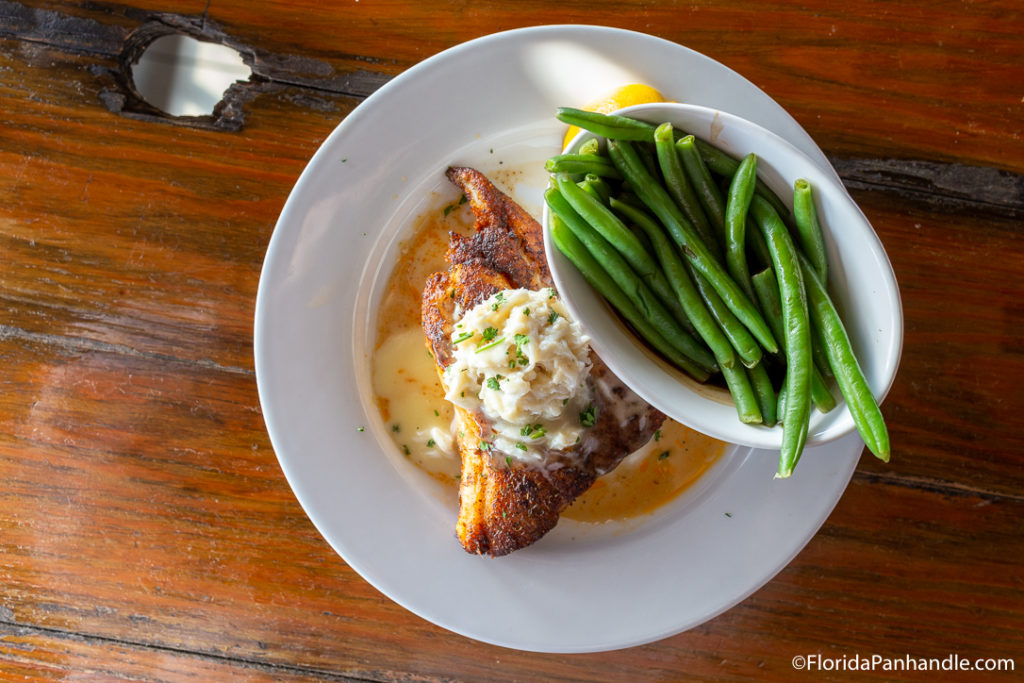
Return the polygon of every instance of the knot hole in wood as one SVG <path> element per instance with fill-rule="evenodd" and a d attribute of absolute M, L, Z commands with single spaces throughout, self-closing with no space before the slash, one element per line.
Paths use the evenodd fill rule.
<path fill-rule="evenodd" d="M 133 118 L 153 120 L 197 128 L 231 131 L 241 130 L 245 120 L 244 104 L 255 96 L 254 82 L 261 80 L 252 70 L 254 52 L 233 39 L 204 17 L 169 14 L 157 14 L 150 17 L 126 36 L 123 47 L 118 57 L 118 68 L 114 76 L 115 88 L 100 94 L 110 111 Z"/>

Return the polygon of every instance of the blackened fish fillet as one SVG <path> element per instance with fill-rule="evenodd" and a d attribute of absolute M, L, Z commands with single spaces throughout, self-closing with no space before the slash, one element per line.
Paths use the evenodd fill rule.
<path fill-rule="evenodd" d="M 614 468 L 624 457 L 647 442 L 665 418 L 621 383 L 593 352 L 590 378 L 597 419 L 574 448 L 550 453 L 542 465 L 521 462 L 490 450 L 480 450 L 479 445 L 491 431 L 484 415 L 455 407 L 460 429 L 458 444 L 461 456 L 460 507 L 456 528 L 458 539 L 468 552 L 501 556 L 534 543 L 555 526 L 566 507 L 593 484 L 597 476 Z M 469 238 L 452 233 L 447 254 L 448 268 L 429 277 L 422 298 L 422 326 L 440 374 L 455 359 L 451 337 L 457 311 L 468 311 L 498 291 L 515 288 L 538 290 L 553 286 L 545 257 L 541 225 L 478 171 L 464 167 L 448 168 L 447 177 L 465 193 L 475 216 L 475 231 Z"/>

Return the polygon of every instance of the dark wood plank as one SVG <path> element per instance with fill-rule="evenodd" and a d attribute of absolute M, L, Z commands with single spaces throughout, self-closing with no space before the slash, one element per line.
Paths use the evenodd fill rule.
<path fill-rule="evenodd" d="M 309 83 L 335 89 L 359 71 L 391 77 L 434 53 L 464 41 L 500 30 L 547 23 L 590 23 L 642 31 L 686 45 L 726 64 L 755 82 L 789 109 L 828 152 L 841 156 L 944 160 L 1021 171 L 1024 154 L 1019 95 L 1005 85 L 1024 80 L 1024 17 L 1010 0 L 982 3 L 958 0 L 927 3 L 860 2 L 856 7 L 743 0 L 739 2 L 693 4 L 684 13 L 674 6 L 639 2 L 591 3 L 579 8 L 537 2 L 454 5 L 442 9 L 416 2 L 391 2 L 388 7 L 271 2 L 256 6 L 236 0 L 223 0 L 209 5 L 190 2 L 177 10 L 183 16 L 215 24 L 235 45 L 261 51 L 268 65 L 296 64 Z M 33 3 L 33 9 L 130 30 L 167 6 L 140 0 L 129 5 L 49 2 Z M 20 34 L 75 45 L 75 38 L 52 32 L 37 18 L 34 25 L 12 9 L 18 20 L 8 21 Z"/>

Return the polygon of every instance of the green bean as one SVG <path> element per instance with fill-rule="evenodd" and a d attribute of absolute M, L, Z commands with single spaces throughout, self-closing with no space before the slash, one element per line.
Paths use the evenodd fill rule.
<path fill-rule="evenodd" d="M 757 228 L 756 224 L 750 216 L 748 210 L 748 216 L 746 224 L 746 245 L 750 255 L 754 256 L 758 265 L 763 268 L 771 266 L 771 258 L 764 237 Z"/>
<path fill-rule="evenodd" d="M 822 230 L 817 216 L 811 184 L 806 179 L 800 178 L 795 181 L 794 188 L 793 218 L 801 248 L 815 269 L 817 275 L 823 282 L 827 282 L 827 259 Z"/>
<path fill-rule="evenodd" d="M 740 162 L 713 145 L 696 137 L 695 143 L 705 163 L 710 171 L 719 175 L 731 178 L 739 167 Z M 781 216 L 789 215 L 789 210 L 785 204 L 762 180 L 758 179 L 755 184 L 756 193 L 769 201 Z"/>
<path fill-rule="evenodd" d="M 769 257 L 766 269 L 752 276 L 756 298 L 766 319 L 777 339 L 782 335 L 782 322 L 778 283 Z M 825 413 L 835 407 L 835 400 L 827 386 L 826 378 L 833 376 L 815 331 L 814 321 L 811 319 L 812 357 L 812 400 L 819 411 Z M 763 243 L 763 235 L 756 229 L 754 233 L 758 235 Z"/>
<path fill-rule="evenodd" d="M 785 345 L 785 335 L 783 329 L 781 302 L 779 296 L 778 282 L 773 271 L 770 266 L 764 270 L 752 276 L 752 281 L 761 309 L 775 336 L 780 339 L 783 346 Z M 836 402 L 834 397 L 828 388 L 826 380 L 816 365 L 812 361 L 811 376 L 811 399 L 817 409 L 824 414 L 835 408 Z M 815 343 L 814 325 L 811 320 L 812 350 L 821 345 Z"/>
<path fill-rule="evenodd" d="M 646 232 L 639 226 L 634 223 L 629 223 L 628 228 L 638 239 L 652 260 L 660 261 L 658 253 Z M 670 309 L 679 324 L 688 332 L 698 338 L 701 338 L 697 330 L 691 321 L 685 310 L 679 303 L 677 298 L 675 305 Z M 676 289 L 670 278 L 666 275 L 666 279 L 671 289 Z M 618 201 L 613 198 L 609 198 L 610 202 Z M 623 218 L 628 221 L 628 216 Z"/>
<path fill-rule="evenodd" d="M 747 374 L 760 409 L 763 424 L 770 427 L 777 423 L 778 410 L 777 396 L 771 379 L 763 363 L 747 368 Z"/>
<path fill-rule="evenodd" d="M 752 276 L 752 284 L 754 288 L 756 297 L 764 316 L 772 331 L 774 336 L 779 339 L 784 352 L 785 340 L 785 335 L 782 317 L 782 308 L 777 279 L 770 263 L 768 267 Z"/>
<path fill-rule="evenodd" d="M 607 206 L 584 191 L 564 175 L 559 174 L 553 177 L 559 193 L 584 220 L 594 228 L 619 251 L 633 269 L 649 286 L 662 303 L 666 306 L 676 319 L 681 322 L 687 319 L 664 275 L 637 238 Z"/>
<path fill-rule="evenodd" d="M 836 407 L 836 401 L 819 369 L 812 362 L 811 374 L 811 400 L 817 410 L 822 413 L 827 413 Z M 812 342 L 814 337 L 812 329 Z"/>
<path fill-rule="evenodd" d="M 812 318 L 811 322 L 812 346 L 812 361 L 817 369 L 823 377 L 833 377 L 832 369 L 828 358 L 824 349 L 824 343 L 817 341 L 821 336 L 816 324 Z"/>
<path fill-rule="evenodd" d="M 680 156 L 675 147 L 674 131 L 671 123 L 664 123 L 655 130 L 655 141 L 657 157 L 666 188 L 671 197 L 693 225 L 699 235 L 712 252 L 718 257 L 721 246 L 714 233 L 691 183 L 684 170 Z"/>
<path fill-rule="evenodd" d="M 709 283 L 691 264 L 687 264 L 690 270 L 690 274 L 701 296 L 707 305 L 713 316 L 739 357 L 743 365 L 749 368 L 754 366 L 761 362 L 763 354 L 761 347 L 747 329 L 736 317 Z"/>
<path fill-rule="evenodd" d="M 596 137 L 592 137 L 583 142 L 578 148 L 577 153 L 582 154 L 593 154 L 595 155 L 600 154 L 600 140 Z"/>
<path fill-rule="evenodd" d="M 556 247 L 576 267 L 591 286 L 615 308 L 640 334 L 647 342 L 667 359 L 698 381 L 704 382 L 711 376 L 709 372 L 678 351 L 654 326 L 646 316 L 637 309 L 633 302 L 616 283 L 562 219 L 556 214 L 551 215 L 551 237 Z"/>
<path fill-rule="evenodd" d="M 677 141 L 676 147 L 688 177 L 693 185 L 701 205 L 704 209 L 709 221 L 724 245 L 725 241 L 725 202 L 708 169 L 695 145 L 695 138 L 690 134 Z"/>
<path fill-rule="evenodd" d="M 811 393 L 812 401 L 820 412 L 826 413 L 832 410 L 836 405 L 835 399 L 824 384 L 816 368 L 812 368 L 813 373 L 812 378 Z M 778 404 L 778 415 L 783 414 L 785 398 L 784 391 L 785 385 L 784 383 L 779 393 Z"/>
<path fill-rule="evenodd" d="M 634 147 L 645 168 L 652 178 L 661 180 L 660 176 L 661 172 L 658 163 L 657 157 L 655 152 L 649 144 L 636 144 Z"/>
<path fill-rule="evenodd" d="M 600 176 L 588 173 L 584 176 L 583 180 L 576 184 L 589 194 L 597 199 L 602 203 L 607 203 L 611 194 L 611 188 L 607 181 Z"/>
<path fill-rule="evenodd" d="M 763 423 L 763 419 L 756 393 L 752 387 L 744 366 L 734 366 L 730 368 L 723 368 L 722 373 L 731 395 L 740 420 L 744 423 L 751 424 L 758 424 Z"/>
<path fill-rule="evenodd" d="M 757 196 L 751 201 L 751 210 L 767 242 L 779 282 L 785 333 L 786 375 L 786 392 L 785 409 L 782 415 L 783 429 L 778 475 L 784 478 L 790 476 L 802 453 L 807 436 L 810 407 L 811 344 L 807 302 L 798 254 L 785 225 L 769 202 Z"/>
<path fill-rule="evenodd" d="M 757 167 L 757 156 L 749 153 L 743 160 L 731 180 L 727 197 L 725 217 L 726 238 L 726 266 L 733 278 L 746 292 L 751 299 L 756 299 L 746 257 L 746 228 L 749 205 L 753 196 Z"/>
<path fill-rule="evenodd" d="M 648 236 L 640 227 L 635 224 L 629 224 L 629 229 L 637 238 L 642 244 L 652 259 L 658 260 L 658 254 Z M 692 323 L 688 328 L 691 333 L 695 333 L 696 330 L 692 329 Z M 671 287 L 671 280 L 668 281 Z M 615 201 L 613 198 L 609 201 Z"/>
<path fill-rule="evenodd" d="M 740 162 L 710 143 L 704 141 L 695 137 L 695 144 L 709 170 L 721 176 L 732 177 L 738 168 Z"/>
<path fill-rule="evenodd" d="M 571 126 L 576 126 L 608 139 L 640 141 L 653 141 L 653 134 L 655 127 L 651 124 L 627 117 L 591 112 L 569 107 L 559 107 L 556 116 L 558 120 Z"/>
<path fill-rule="evenodd" d="M 648 237 L 661 266 L 681 305 L 700 336 L 710 349 L 720 368 L 735 366 L 735 350 L 717 323 L 694 284 L 687 266 L 679 252 L 660 225 L 643 210 L 613 197 L 610 201 L 611 207 L 639 227 Z"/>
<path fill-rule="evenodd" d="M 838 385 L 857 427 L 869 450 L 880 459 L 888 463 L 890 456 L 890 442 L 887 428 L 879 407 L 854 353 L 844 326 L 840 317 L 813 265 L 807 257 L 800 255 L 801 263 L 807 288 L 811 316 L 825 341 L 824 347 Z"/>
<path fill-rule="evenodd" d="M 661 185 L 655 182 L 645 170 L 630 143 L 622 141 L 609 140 L 608 147 L 609 154 L 632 189 L 657 216 L 679 246 L 690 263 L 704 276 L 729 308 L 768 352 L 775 352 L 779 347 L 763 318 L 753 303 L 728 275 L 724 268 L 714 257 Z"/>
<path fill-rule="evenodd" d="M 544 168 L 551 173 L 566 173 L 576 175 L 591 173 L 599 176 L 617 179 L 621 177 L 618 171 L 607 157 L 594 154 L 561 154 L 548 158 Z"/>
<path fill-rule="evenodd" d="M 643 211 L 647 211 L 647 206 L 632 192 L 622 185 L 619 192 L 615 194 L 615 198 L 618 202 L 628 204 Z"/>
<path fill-rule="evenodd" d="M 786 397 L 787 391 L 786 383 L 783 381 L 777 396 L 777 415 L 780 422 L 782 421 L 785 414 Z"/>
<path fill-rule="evenodd" d="M 714 360 L 710 353 L 690 334 L 679 324 L 641 277 L 634 271 L 620 252 L 595 228 L 585 218 L 575 211 L 556 188 L 549 188 L 545 193 L 545 198 L 550 208 L 573 233 L 616 284 L 630 299 L 639 313 L 675 350 L 689 358 L 691 362 L 683 368 L 696 377 L 700 374 L 706 378 L 714 369 Z M 698 367 L 703 373 L 691 372 Z"/>

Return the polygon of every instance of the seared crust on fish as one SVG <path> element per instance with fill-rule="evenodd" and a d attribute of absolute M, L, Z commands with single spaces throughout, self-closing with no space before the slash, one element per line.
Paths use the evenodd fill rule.
<path fill-rule="evenodd" d="M 597 420 L 573 449 L 549 452 L 542 465 L 530 464 L 498 453 L 487 446 L 493 432 L 484 415 L 456 406 L 462 469 L 459 492 L 460 506 L 455 532 L 464 548 L 470 553 L 500 556 L 534 543 L 554 527 L 565 508 L 592 485 L 597 476 L 615 467 L 624 457 L 647 442 L 665 418 L 622 384 L 593 352 L 590 377 Z M 443 382 L 445 368 L 455 360 L 451 336 L 458 317 L 500 290 L 519 288 L 538 290 L 552 286 L 539 223 L 479 172 L 469 167 L 449 168 L 446 176 L 465 193 L 476 218 L 475 233 L 468 237 L 451 234 L 447 258 L 450 267 L 429 277 L 422 297 L 422 326 Z"/>

